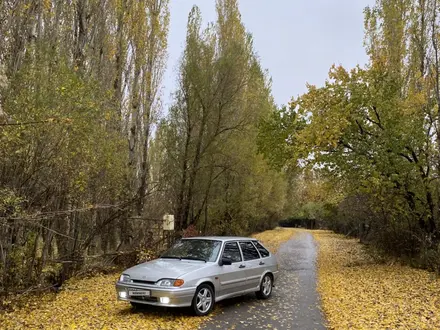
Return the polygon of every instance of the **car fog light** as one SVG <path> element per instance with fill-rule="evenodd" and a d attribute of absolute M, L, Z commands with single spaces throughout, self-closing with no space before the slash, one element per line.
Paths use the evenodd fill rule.
<path fill-rule="evenodd" d="M 127 292 L 125 291 L 120 291 L 119 293 L 119 297 L 122 298 L 127 298 Z"/>
<path fill-rule="evenodd" d="M 166 304 L 168 304 L 170 302 L 170 298 L 168 297 L 160 297 L 160 302 Z"/>

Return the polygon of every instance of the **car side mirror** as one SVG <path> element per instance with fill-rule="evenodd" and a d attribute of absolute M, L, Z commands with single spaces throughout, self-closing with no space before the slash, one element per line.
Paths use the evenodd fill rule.
<path fill-rule="evenodd" d="M 219 264 L 221 266 L 226 265 L 230 265 L 232 264 L 232 260 L 231 259 L 226 257 L 222 257 Z"/>

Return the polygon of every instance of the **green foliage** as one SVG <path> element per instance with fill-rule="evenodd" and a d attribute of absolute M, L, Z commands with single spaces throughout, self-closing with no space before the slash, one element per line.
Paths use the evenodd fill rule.
<path fill-rule="evenodd" d="M 8 126 L 3 130 L 1 137 L 4 142 L 0 152 L 10 165 L 11 170 L 21 169 L 21 173 L 15 178 L 14 183 L 18 184 L 20 180 L 37 180 L 36 175 L 61 179 L 53 183 L 68 188 L 73 196 L 80 196 L 98 180 L 102 180 L 97 194 L 120 190 L 124 173 L 123 140 L 110 128 L 114 110 L 106 101 L 106 95 L 99 90 L 99 84 L 93 80 L 88 81 L 69 69 L 66 65 L 61 64 L 55 72 L 45 74 L 32 66 L 24 67 L 12 81 L 4 107 L 14 122 L 22 125 Z M 92 202 L 84 199 L 83 204 Z"/>
<path fill-rule="evenodd" d="M 364 70 L 358 68 L 349 73 L 341 68 L 333 68 L 330 74 L 332 80 L 327 82 L 325 87 L 318 89 L 310 87 L 309 93 L 302 97 L 301 107 L 304 116 L 310 116 L 310 122 L 300 135 L 300 139 L 314 155 L 312 162 L 321 166 L 332 176 L 337 175 L 354 183 L 346 185 L 347 192 L 356 191 L 372 195 L 378 208 L 387 205 L 391 217 L 403 218 L 417 226 L 418 217 L 425 217 L 424 222 L 429 225 L 434 214 L 428 215 L 425 210 L 430 210 L 433 194 L 433 187 L 427 180 L 431 167 L 430 163 L 432 148 L 431 142 L 425 139 L 426 130 L 431 129 L 423 112 L 416 111 L 420 101 L 411 94 L 402 98 L 395 82 L 390 78 L 381 64 L 373 62 L 371 68 Z M 433 228 L 424 227 L 430 234 L 434 234 Z"/>
<path fill-rule="evenodd" d="M 0 218 L 4 218 L 8 216 L 11 217 L 17 217 L 21 215 L 22 211 L 22 204 L 24 201 L 22 197 L 18 196 L 12 191 L 8 189 L 2 188 L 0 191 Z"/>
<path fill-rule="evenodd" d="M 297 134 L 305 125 L 305 120 L 299 117 L 293 102 L 288 109 L 285 106 L 278 110 L 271 113 L 269 117 L 263 118 L 259 126 L 258 139 L 258 145 L 259 151 L 267 158 L 269 162 L 274 168 L 279 169 L 283 168 L 284 166 L 293 167 L 297 167 L 297 161 L 300 156 L 300 147 L 297 140 Z"/>

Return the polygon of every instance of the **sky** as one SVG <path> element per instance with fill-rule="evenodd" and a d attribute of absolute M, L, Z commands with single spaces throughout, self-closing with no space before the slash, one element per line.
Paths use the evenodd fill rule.
<path fill-rule="evenodd" d="M 333 64 L 342 65 L 348 69 L 358 65 L 364 65 L 367 61 L 367 56 L 363 45 L 364 37 L 363 11 L 365 7 L 373 5 L 375 0 L 238 0 L 244 26 L 253 35 L 255 48 L 263 68 L 268 70 L 272 80 L 272 93 L 278 105 L 287 104 L 291 99 L 307 92 L 306 83 L 322 86 L 327 78 L 329 69 Z M 176 89 L 177 66 L 182 55 L 185 41 L 187 19 L 192 6 L 196 5 L 200 8 L 204 24 L 215 21 L 215 0 L 170 0 L 170 27 L 168 45 L 168 62 L 163 84 L 163 95 L 166 109 L 172 101 L 171 93 Z"/>

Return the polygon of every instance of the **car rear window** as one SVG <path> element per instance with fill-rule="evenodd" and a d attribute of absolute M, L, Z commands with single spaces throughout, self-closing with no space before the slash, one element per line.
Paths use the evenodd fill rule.
<path fill-rule="evenodd" d="M 253 241 L 254 244 L 260 253 L 260 254 L 264 259 L 264 257 L 268 257 L 270 254 L 270 252 L 265 248 L 257 241 Z"/>
<path fill-rule="evenodd" d="M 238 245 L 236 242 L 229 242 L 225 244 L 224 252 L 223 253 L 223 257 L 229 258 L 232 262 L 238 262 L 242 261 L 242 259 Z"/>
<path fill-rule="evenodd" d="M 250 260 L 258 259 L 260 258 L 259 254 L 257 250 L 252 243 L 252 242 L 248 241 L 250 242 L 240 242 L 240 245 L 243 255 L 245 261 Z"/>

